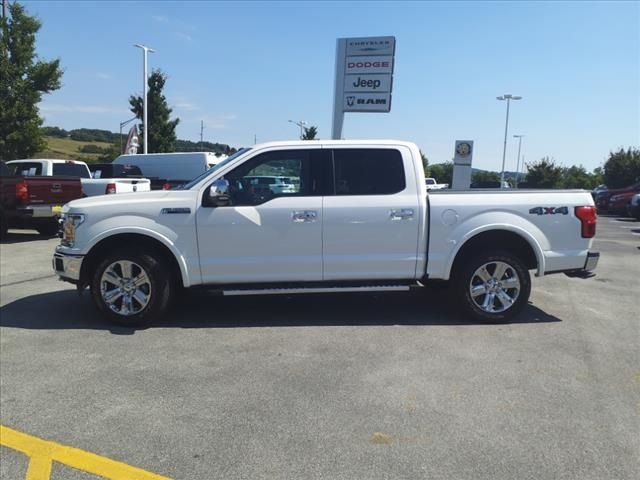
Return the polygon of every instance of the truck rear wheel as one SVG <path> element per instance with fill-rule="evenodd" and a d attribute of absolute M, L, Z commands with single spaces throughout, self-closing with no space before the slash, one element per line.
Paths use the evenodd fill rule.
<path fill-rule="evenodd" d="M 91 279 L 91 291 L 93 300 L 99 310 L 103 313 L 114 323 L 125 326 L 144 326 L 161 317 L 166 313 L 173 293 L 173 284 L 170 273 L 160 260 L 154 256 L 140 252 L 133 252 L 121 251 L 108 256 L 98 263 Z"/>
<path fill-rule="evenodd" d="M 527 304 L 531 289 L 531 281 L 529 273 L 522 260 L 512 253 L 505 251 L 487 251 L 474 255 L 464 262 L 454 275 L 453 287 L 456 303 L 465 315 L 469 315 L 478 320 L 490 323 L 506 322 L 519 313 Z"/>

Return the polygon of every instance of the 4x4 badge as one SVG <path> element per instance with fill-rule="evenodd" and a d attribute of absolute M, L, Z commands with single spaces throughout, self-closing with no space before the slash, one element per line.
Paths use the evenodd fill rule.
<path fill-rule="evenodd" d="M 546 215 L 550 215 L 559 214 L 568 215 L 569 212 L 568 207 L 565 206 L 561 207 L 537 207 L 529 209 L 529 214 Z"/>

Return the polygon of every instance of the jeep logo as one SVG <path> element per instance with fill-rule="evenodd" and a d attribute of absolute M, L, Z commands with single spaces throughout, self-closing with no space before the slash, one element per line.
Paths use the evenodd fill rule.
<path fill-rule="evenodd" d="M 373 80 L 371 79 L 367 80 L 361 77 L 358 77 L 352 84 L 354 88 L 371 88 L 374 90 L 378 89 L 381 85 L 381 81 L 378 79 Z"/>

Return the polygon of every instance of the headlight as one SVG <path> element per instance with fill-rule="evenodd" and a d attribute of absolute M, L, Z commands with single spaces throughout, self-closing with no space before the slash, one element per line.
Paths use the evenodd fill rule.
<path fill-rule="evenodd" d="M 71 214 L 63 214 L 62 221 L 62 230 L 63 234 L 61 244 L 68 247 L 73 247 L 75 242 L 75 232 L 77 227 L 83 223 L 85 219 L 85 214 L 73 213 Z"/>

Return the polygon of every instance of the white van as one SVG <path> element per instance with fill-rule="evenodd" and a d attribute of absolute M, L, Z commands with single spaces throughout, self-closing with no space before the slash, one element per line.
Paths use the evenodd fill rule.
<path fill-rule="evenodd" d="M 219 157 L 211 152 L 178 152 L 172 153 L 130 154 L 121 155 L 114 160 L 113 164 L 136 165 L 145 177 L 151 179 L 153 189 L 174 187 L 188 182 L 223 160 L 225 155 Z"/>

